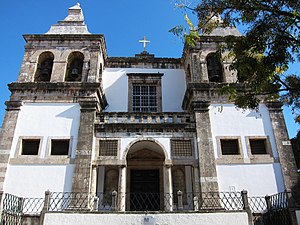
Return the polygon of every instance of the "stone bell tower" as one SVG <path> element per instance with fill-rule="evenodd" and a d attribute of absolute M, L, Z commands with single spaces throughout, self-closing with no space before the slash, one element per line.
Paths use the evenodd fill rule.
<path fill-rule="evenodd" d="M 200 182 L 202 191 L 206 192 L 219 190 L 217 176 L 215 159 L 212 140 L 211 127 L 209 113 L 209 108 L 211 103 L 223 103 L 227 101 L 227 99 L 219 95 L 220 84 L 225 83 L 236 82 L 236 74 L 229 70 L 230 60 L 228 59 L 224 60 L 227 53 L 221 56 L 218 52 L 218 47 L 224 43 L 224 37 L 230 35 L 240 36 L 241 35 L 237 29 L 233 27 L 228 27 L 224 28 L 220 26 L 216 28 L 208 35 L 201 35 L 194 46 L 185 46 L 183 54 L 183 61 L 186 77 L 186 91 L 182 106 L 184 110 L 195 113 L 197 142 L 199 153 Z"/>
<path fill-rule="evenodd" d="M 104 36 L 99 34 L 90 34 L 84 21 L 84 17 L 79 2 L 76 5 L 68 9 L 68 16 L 63 20 L 52 26 L 48 32 L 44 34 L 35 34 L 23 35 L 26 42 L 24 56 L 17 82 L 9 84 L 9 88 L 11 92 L 11 96 L 10 100 L 6 102 L 7 110 L 3 125 L 3 131 L 0 142 L 0 147 L 1 151 L 6 153 L 5 158 L 6 163 L 10 152 L 15 127 L 17 122 L 18 114 L 24 104 L 33 103 L 37 106 L 44 103 L 72 103 L 79 104 L 80 108 L 80 116 L 78 135 L 78 139 L 73 141 L 77 149 L 71 149 L 69 154 L 71 157 L 70 163 L 75 165 L 74 169 L 72 191 L 76 192 L 81 191 L 88 192 L 89 188 L 91 157 L 94 136 L 93 127 L 96 113 L 102 110 L 107 104 L 105 96 L 103 92 L 101 83 L 103 67 L 107 58 L 105 42 Z M 6 166 L 0 170 L 6 171 Z M 38 132 L 34 136 L 39 136 Z"/>

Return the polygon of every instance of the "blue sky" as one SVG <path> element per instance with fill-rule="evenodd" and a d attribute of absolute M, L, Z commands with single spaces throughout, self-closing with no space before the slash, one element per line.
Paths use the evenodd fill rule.
<path fill-rule="evenodd" d="M 81 0 L 80 3 L 84 13 L 86 23 L 90 32 L 96 34 L 105 34 L 108 56 L 132 56 L 143 51 L 143 46 L 139 42 L 145 35 L 151 42 L 147 47 L 148 52 L 154 54 L 158 57 L 181 57 L 182 53 L 183 45 L 182 41 L 167 31 L 176 25 L 184 24 L 183 14 L 181 10 L 175 9 L 175 0 L 133 0 L 127 1 L 123 0 L 93 1 Z M 25 41 L 23 39 L 22 34 L 42 34 L 47 32 L 52 24 L 56 24 L 58 20 L 64 19 L 67 15 L 67 9 L 76 4 L 77 0 L 64 0 L 38 1 L 34 0 L 18 1 L 2 1 L 1 6 L 0 22 L 1 32 L 0 39 L 2 44 L 0 54 L 0 117 L 0 125 L 2 122 L 5 111 L 5 107 L 4 102 L 9 99 L 9 92 L 7 87 L 7 83 L 16 81 L 18 75 L 24 52 Z M 294 124 L 292 116 L 288 108 L 285 113 L 290 137 L 294 137 L 299 127 Z M 294 66 L 291 72 L 295 72 L 299 69 Z"/>

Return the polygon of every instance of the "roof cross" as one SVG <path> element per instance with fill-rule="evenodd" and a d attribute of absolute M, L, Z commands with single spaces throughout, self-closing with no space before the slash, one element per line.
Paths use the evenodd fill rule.
<path fill-rule="evenodd" d="M 139 40 L 140 43 L 143 43 L 144 51 L 144 52 L 148 52 L 146 50 L 146 46 L 149 42 L 150 44 L 150 41 L 146 40 L 146 36 L 145 35 L 143 40 Z"/>

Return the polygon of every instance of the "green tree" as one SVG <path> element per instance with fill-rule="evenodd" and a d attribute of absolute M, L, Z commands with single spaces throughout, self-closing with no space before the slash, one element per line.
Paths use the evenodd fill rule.
<path fill-rule="evenodd" d="M 209 33 L 217 26 L 232 26 L 243 25 L 247 27 L 243 37 L 231 36 L 225 37 L 226 49 L 230 51 L 233 58 L 233 63 L 230 69 L 237 71 L 238 77 L 238 82 L 247 84 L 247 88 L 242 91 L 236 91 L 236 85 L 232 84 L 228 85 L 223 91 L 228 93 L 237 106 L 244 108 L 257 108 L 259 103 L 263 100 L 281 99 L 286 105 L 291 106 L 296 115 L 296 121 L 300 123 L 300 116 L 296 113 L 300 108 L 300 80 L 298 74 L 289 74 L 286 72 L 290 65 L 294 63 L 299 65 L 300 35 L 300 0 L 201 0 L 196 7 L 192 8 L 182 4 L 178 4 L 182 7 L 190 10 L 197 15 L 198 19 L 197 35 L 195 35 L 195 29 L 191 24 L 188 18 L 186 17 L 189 26 L 193 31 L 184 36 L 188 43 L 193 44 L 199 35 L 204 35 Z M 178 34 L 182 27 L 176 27 L 170 31 Z M 216 15 L 221 16 L 222 20 L 217 20 L 213 19 Z"/>

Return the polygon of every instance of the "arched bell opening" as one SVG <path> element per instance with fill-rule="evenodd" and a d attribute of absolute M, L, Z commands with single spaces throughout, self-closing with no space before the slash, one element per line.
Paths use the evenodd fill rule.
<path fill-rule="evenodd" d="M 216 53 L 211 53 L 207 55 L 206 59 L 207 65 L 207 69 L 209 82 L 217 82 L 219 83 L 223 81 L 223 71 L 222 66 L 219 55 Z"/>
<path fill-rule="evenodd" d="M 163 168 L 165 159 L 165 155 L 163 150 L 160 145 L 159 145 L 153 141 L 139 141 L 132 145 L 129 150 L 126 158 L 127 164 L 126 201 L 126 210 L 135 211 L 158 211 L 163 210 L 164 184 Z"/>
<path fill-rule="evenodd" d="M 50 82 L 51 78 L 54 57 L 53 53 L 49 52 L 43 52 L 39 57 L 34 81 L 39 82 Z"/>
<path fill-rule="evenodd" d="M 73 52 L 69 55 L 68 60 L 68 62 L 67 67 L 65 81 L 74 82 L 80 82 L 82 79 L 83 66 L 84 56 L 81 52 Z"/>

